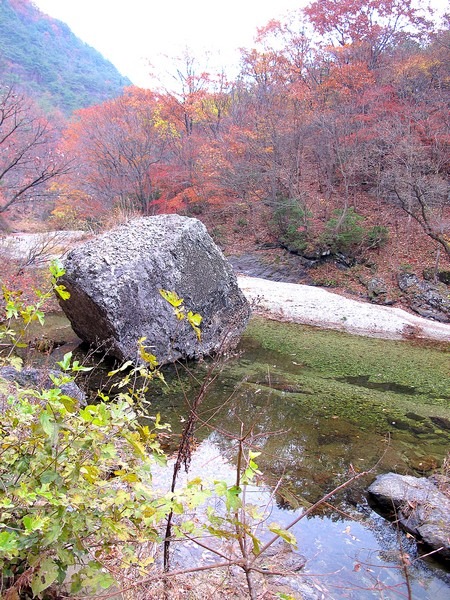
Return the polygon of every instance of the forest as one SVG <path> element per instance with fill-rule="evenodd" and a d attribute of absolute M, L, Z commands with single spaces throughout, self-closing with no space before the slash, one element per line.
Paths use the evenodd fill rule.
<path fill-rule="evenodd" d="M 449 15 L 439 20 L 406 0 L 379 0 L 336 3 L 330 1 L 313 2 L 283 22 L 273 20 L 257 32 L 254 48 L 242 50 L 240 74 L 230 82 L 224 73 L 205 73 L 189 51 L 173 62 L 178 81 L 174 89 L 152 90 L 129 87 L 120 96 L 75 112 L 62 131 L 50 133 L 55 128 L 50 114 L 46 120 L 32 111 L 27 98 L 16 99 L 5 86 L 2 95 L 2 204 L 0 214 L 10 219 L 25 206 L 42 207 L 41 216 L 56 228 L 97 228 L 120 212 L 146 214 L 180 212 L 203 219 L 221 244 L 275 243 L 312 261 L 332 255 L 348 255 L 350 262 L 369 253 L 377 264 L 385 246 L 401 263 L 422 269 L 447 269 L 450 255 L 449 226 Z M 11 169 L 9 133 L 30 149 L 39 149 L 39 165 L 22 157 Z M 7 119 L 8 110 L 23 115 L 22 125 L 10 132 Z M 24 193 L 14 187 L 18 176 L 28 183 Z"/>

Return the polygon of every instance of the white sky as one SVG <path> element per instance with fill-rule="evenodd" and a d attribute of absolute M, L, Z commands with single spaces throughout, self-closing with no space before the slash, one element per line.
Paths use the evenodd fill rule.
<path fill-rule="evenodd" d="M 201 69 L 213 72 L 222 68 L 229 73 L 230 67 L 237 66 L 239 57 L 238 48 L 251 47 L 257 28 L 265 24 L 272 18 L 282 17 L 288 10 L 295 10 L 310 3 L 309 0 L 189 0 L 34 0 L 35 5 L 45 13 L 66 23 L 78 37 L 95 48 L 114 64 L 123 75 L 127 75 L 134 84 L 143 87 L 152 87 L 152 81 L 149 76 L 149 60 L 153 65 L 153 69 L 164 81 L 168 81 L 167 73 L 175 73 L 174 69 L 163 55 L 173 58 L 182 54 L 187 47 L 197 59 Z M 431 7 L 443 10 L 449 6 L 449 0 L 430 0 Z M 212 55 L 207 70 L 203 59 L 208 52 Z"/>
<path fill-rule="evenodd" d="M 264 25 L 272 18 L 280 17 L 290 10 L 294 10 L 307 4 L 309 0 L 224 0 L 217 2 L 208 0 L 33 0 L 34 4 L 43 12 L 66 23 L 78 37 L 95 48 L 114 64 L 122 74 L 127 75 L 134 84 L 145 87 L 150 85 L 148 61 L 154 64 L 154 70 L 163 76 L 168 67 L 162 55 L 179 56 L 187 46 L 199 60 L 208 52 L 213 55 L 213 64 L 228 71 L 228 65 L 238 62 L 238 47 L 251 47 L 257 28 Z"/>

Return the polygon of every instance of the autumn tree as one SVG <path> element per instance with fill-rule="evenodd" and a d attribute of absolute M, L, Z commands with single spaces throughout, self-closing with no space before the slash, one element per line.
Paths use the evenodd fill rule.
<path fill-rule="evenodd" d="M 380 173 L 380 191 L 388 201 L 398 204 L 408 216 L 416 221 L 430 238 L 435 241 L 450 259 L 450 122 L 447 103 L 434 103 L 430 105 L 423 103 L 413 105 L 402 103 L 400 111 L 391 114 L 380 129 L 380 135 L 385 155 L 383 169 Z"/>
<path fill-rule="evenodd" d="M 176 130 L 161 115 L 161 109 L 157 96 L 152 92 L 135 88 L 128 88 L 122 96 L 114 100 L 78 112 L 74 121 L 65 133 L 65 148 L 76 158 L 78 166 L 77 171 L 70 178 L 71 186 L 100 201 L 108 208 L 116 204 L 130 205 L 146 214 L 152 213 L 155 201 L 160 193 L 157 183 L 158 168 L 163 165 L 170 154 L 172 144 L 178 137 Z"/>
<path fill-rule="evenodd" d="M 70 163 L 57 149 L 58 133 L 40 113 L 30 100 L 9 87 L 0 85 L 0 228 L 8 228 L 3 215 L 9 214 L 20 205 L 26 203 L 35 204 L 50 199 L 49 183 L 69 172 Z"/>
<path fill-rule="evenodd" d="M 205 116 L 205 107 L 209 101 L 208 91 L 210 80 L 209 73 L 200 69 L 197 59 L 187 48 L 181 56 L 174 58 L 175 71 L 172 75 L 170 87 L 166 86 L 160 97 L 164 117 L 178 132 L 178 143 L 175 149 L 177 167 L 182 174 L 183 188 L 191 188 L 197 184 L 197 160 L 199 148 L 201 147 L 204 131 L 202 127 Z"/>
<path fill-rule="evenodd" d="M 229 156 L 235 155 L 235 180 L 242 194 L 246 186 L 243 175 L 247 174 L 247 192 L 255 198 L 275 206 L 280 198 L 297 194 L 302 162 L 304 131 L 308 121 L 305 112 L 305 104 L 297 86 L 301 77 L 299 64 L 293 65 L 284 52 L 272 46 L 261 32 L 260 47 L 242 51 L 240 80 L 234 91 L 231 113 L 233 125 L 228 134 Z M 279 25 L 274 22 L 273 27 Z"/>
<path fill-rule="evenodd" d="M 324 38 L 330 51 L 334 50 L 337 58 L 346 62 L 353 60 L 364 63 L 371 69 L 379 65 L 380 57 L 403 41 L 426 31 L 430 24 L 428 18 L 432 12 L 427 6 L 417 8 L 411 0 L 315 0 L 306 7 L 304 11 L 317 32 Z"/>

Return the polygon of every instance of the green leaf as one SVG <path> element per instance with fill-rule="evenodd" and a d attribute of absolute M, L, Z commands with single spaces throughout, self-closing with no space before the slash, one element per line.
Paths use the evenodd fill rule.
<path fill-rule="evenodd" d="M 159 291 L 162 297 L 167 301 L 175 308 L 180 307 L 183 303 L 183 299 L 179 298 L 177 294 L 175 292 L 162 289 L 159 290 Z"/>
<path fill-rule="evenodd" d="M 269 530 L 279 536 L 288 543 L 297 548 L 297 541 L 294 535 L 289 531 L 283 528 L 277 523 L 271 523 L 268 527 Z"/>
<path fill-rule="evenodd" d="M 57 472 L 53 470 L 46 470 L 40 475 L 39 479 L 42 485 L 46 484 L 51 483 L 57 480 L 59 476 Z"/>
<path fill-rule="evenodd" d="M 65 269 L 60 259 L 56 259 L 51 262 L 49 269 L 51 275 L 56 279 L 57 279 L 65 274 Z"/>
<path fill-rule="evenodd" d="M 139 440 L 137 435 L 130 433 L 123 436 L 129 443 L 134 449 L 136 453 L 139 458 L 144 459 L 148 458 L 148 456 L 145 447 Z"/>
<path fill-rule="evenodd" d="M 260 554 L 261 547 L 261 543 L 260 539 L 255 536 L 252 532 L 253 531 L 249 530 L 245 532 L 251 537 L 253 544 L 252 552 L 256 557 Z"/>
<path fill-rule="evenodd" d="M 202 316 L 200 314 L 189 311 L 187 315 L 188 321 L 196 334 L 198 340 L 201 341 L 201 331 L 199 327 L 202 320 Z"/>
<path fill-rule="evenodd" d="M 73 361 L 71 369 L 74 372 L 88 372 L 94 369 L 92 368 L 94 367 L 87 367 L 80 365 L 79 361 L 78 360 L 74 360 L 76 361 Z"/>
<path fill-rule="evenodd" d="M 9 555 L 10 557 L 18 555 L 18 537 L 16 533 L 7 531 L 0 531 L 0 553 L 3 553 L 8 556 Z"/>
<path fill-rule="evenodd" d="M 25 515 L 22 519 L 24 526 L 27 531 L 34 531 L 42 529 L 47 522 L 49 520 L 38 515 Z"/>
<path fill-rule="evenodd" d="M 114 376 L 115 375 L 126 370 L 133 365 L 133 361 L 129 360 L 130 361 L 127 361 L 120 366 L 120 368 L 108 372 L 108 377 Z M 141 340 L 147 339 L 145 338 L 141 338 Z"/>
<path fill-rule="evenodd" d="M 19 305 L 16 305 L 16 303 L 10 300 L 6 303 L 5 310 L 7 319 L 13 318 L 17 318 L 19 315 Z"/>
<path fill-rule="evenodd" d="M 49 528 L 45 530 L 45 535 L 43 538 L 44 544 L 47 546 L 56 542 L 61 539 L 61 534 L 63 530 L 63 522 L 59 520 L 54 520 L 51 524 Z M 58 548 L 59 544 L 56 544 L 58 554 L 64 553 L 64 549 Z M 69 555 L 64 558 L 69 565 L 71 560 L 70 552 Z"/>
<path fill-rule="evenodd" d="M 64 300 L 66 300 L 70 298 L 70 293 L 64 285 L 60 284 L 59 285 L 55 285 L 54 288 L 55 292 Z"/>
<path fill-rule="evenodd" d="M 61 395 L 59 398 L 64 407 L 69 413 L 74 413 L 76 410 L 78 402 L 73 398 L 66 395 Z"/>
<path fill-rule="evenodd" d="M 225 499 L 226 501 L 226 506 L 228 510 L 235 510 L 241 507 L 242 504 L 240 496 L 242 489 L 236 486 L 232 486 L 227 490 Z"/>
<path fill-rule="evenodd" d="M 154 420 L 154 428 L 158 430 L 170 430 L 171 428 L 170 424 L 168 423 L 161 423 L 161 417 L 160 413 L 157 413 Z"/>
<path fill-rule="evenodd" d="M 216 494 L 220 496 L 225 496 L 227 492 L 228 488 L 227 483 L 224 481 L 214 481 L 215 489 Z"/>
<path fill-rule="evenodd" d="M 175 501 L 174 501 L 172 505 L 173 511 L 176 514 L 183 514 L 184 512 L 184 508 L 181 502 Z"/>
<path fill-rule="evenodd" d="M 20 357 L 16 356 L 11 356 L 8 360 L 9 365 L 13 367 L 17 370 L 19 371 L 22 369 L 23 365 L 23 361 Z M 16 344 L 15 346 L 17 347 L 28 346 L 27 344 L 21 345 L 23 344 Z"/>
<path fill-rule="evenodd" d="M 200 325 L 203 318 L 202 317 L 199 313 L 193 313 L 192 311 L 188 311 L 187 317 L 189 322 L 192 326 L 196 326 L 198 327 Z"/>
<path fill-rule="evenodd" d="M 143 345 L 141 340 L 139 340 L 139 353 L 141 358 L 146 362 L 150 369 L 155 369 L 158 365 L 159 364 L 157 359 L 156 356 L 151 353 L 147 352 L 144 346 Z"/>
<path fill-rule="evenodd" d="M 69 352 L 64 355 L 64 356 L 62 361 L 57 362 L 58 365 L 65 371 L 69 370 L 70 369 L 70 365 L 73 353 Z"/>
<path fill-rule="evenodd" d="M 33 578 L 31 582 L 31 586 L 34 596 L 38 596 L 41 592 L 45 590 L 57 579 L 59 570 L 57 564 L 51 558 L 47 557 L 40 564 L 38 569 L 35 573 Z"/>
<path fill-rule="evenodd" d="M 57 428 L 57 424 L 52 420 L 53 416 L 48 413 L 49 412 L 43 411 L 40 416 L 39 421 L 44 431 L 49 438 L 51 438 L 55 435 Z"/>
<path fill-rule="evenodd" d="M 36 310 L 35 315 L 41 325 L 44 325 L 45 317 L 44 313 L 42 311 Z"/>
<path fill-rule="evenodd" d="M 89 483 L 94 484 L 98 479 L 100 472 L 97 466 L 89 465 L 88 466 L 84 466 L 80 468 L 80 472 L 82 475 Z"/>

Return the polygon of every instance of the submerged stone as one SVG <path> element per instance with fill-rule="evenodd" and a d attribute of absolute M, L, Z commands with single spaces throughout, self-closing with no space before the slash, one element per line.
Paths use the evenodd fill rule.
<path fill-rule="evenodd" d="M 162 365 L 183 358 L 197 358 L 237 344 L 250 316 L 249 305 L 239 288 L 232 268 L 208 234 L 203 224 L 199 220 L 175 215 L 159 215 L 135 220 L 99 236 L 74 249 L 65 260 L 66 273 L 61 280 L 70 293 L 70 299 L 59 302 L 77 335 L 84 341 L 121 360 L 141 361 L 137 349 L 138 339 L 146 337 L 145 344 Z M 184 302 L 185 316 L 189 310 L 202 316 L 200 341 L 187 318 L 178 319 L 172 306 L 161 295 L 160 290 L 175 292 Z"/>

